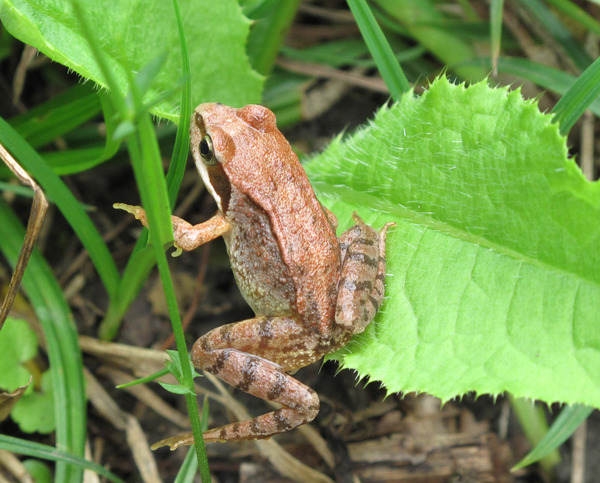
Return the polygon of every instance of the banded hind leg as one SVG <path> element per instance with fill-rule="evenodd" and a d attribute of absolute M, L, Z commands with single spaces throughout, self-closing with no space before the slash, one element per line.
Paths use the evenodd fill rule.
<path fill-rule="evenodd" d="M 317 394 L 311 389 L 286 373 L 305 366 L 319 359 L 325 353 L 317 334 L 297 323 L 292 317 L 257 317 L 252 319 L 226 325 L 213 330 L 197 340 L 192 350 L 192 361 L 197 368 L 207 370 L 224 381 L 252 395 L 282 404 L 282 408 L 248 420 L 234 423 L 204 432 L 204 441 L 239 441 L 251 439 L 263 439 L 312 421 L 319 411 L 319 400 Z"/>
<path fill-rule="evenodd" d="M 385 251 L 387 230 L 396 223 L 386 223 L 379 233 L 363 221 L 357 214 L 353 212 L 353 218 L 356 224 L 343 233 L 339 240 L 341 250 L 342 266 L 337 298 L 335 320 L 338 325 L 355 334 L 363 332 L 375 316 L 384 298 L 384 285 L 386 272 Z"/>

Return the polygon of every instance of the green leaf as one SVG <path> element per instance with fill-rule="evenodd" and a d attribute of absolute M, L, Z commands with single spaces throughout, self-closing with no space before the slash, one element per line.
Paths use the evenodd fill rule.
<path fill-rule="evenodd" d="M 26 321 L 8 317 L 0 333 L 0 389 L 10 392 L 13 391 L 19 387 L 25 385 L 29 381 L 31 374 L 21 363 L 25 362 L 33 358 L 37 352 L 38 346 L 38 342 L 36 334 L 29 326 Z"/>
<path fill-rule="evenodd" d="M 341 228 L 349 225 L 350 213 L 355 209 L 376 228 L 391 220 L 398 224 L 389 234 L 386 300 L 374 324 L 334 356 L 346 367 L 356 369 L 360 375 L 383 382 L 389 392 L 429 392 L 445 401 L 468 392 L 497 394 L 508 391 L 519 397 L 600 406 L 600 337 L 597 308 L 600 304 L 600 223 L 599 185 L 586 181 L 574 161 L 569 159 L 565 142 L 551 116 L 541 114 L 535 101 L 523 101 L 520 92 L 489 88 L 484 82 L 467 87 L 452 85 L 444 78 L 436 80 L 420 99 L 405 94 L 400 103 L 381 110 L 371 124 L 345 141 L 338 139 L 306 166 L 322 201 L 340 217 Z"/>
<path fill-rule="evenodd" d="M 217 101 L 232 105 L 239 105 L 260 100 L 263 79 L 250 68 L 245 49 L 250 23 L 242 14 L 235 0 L 181 0 L 180 6 L 190 52 L 192 95 L 194 105 L 207 101 Z M 176 21 L 171 2 L 153 1 L 142 3 L 132 0 L 79 0 L 93 30 L 92 37 L 101 40 L 101 48 L 124 97 L 128 92 L 127 72 L 139 72 L 162 52 L 168 52 L 167 60 L 144 97 L 145 101 L 156 98 L 161 93 L 169 90 L 183 75 Z M 106 88 L 106 81 L 80 29 L 69 0 L 4 0 L 0 5 L 0 19 L 8 31 L 20 40 L 37 48 L 53 60 L 61 63 Z M 152 109 L 152 113 L 177 122 L 178 99 L 170 98 L 162 101 Z"/>
<path fill-rule="evenodd" d="M 38 460 L 34 459 L 28 459 L 23 461 L 23 465 L 36 483 L 52 483 L 52 473 L 49 467 L 44 463 Z"/>
<path fill-rule="evenodd" d="M 180 385 L 170 384 L 162 382 L 158 383 L 166 390 L 172 393 L 177 394 L 183 395 L 188 394 L 195 395 L 195 393 L 189 389 L 184 386 Z"/>
<path fill-rule="evenodd" d="M 19 426 L 21 430 L 26 433 L 30 433 L 37 432 L 47 434 L 55 430 L 54 406 L 52 382 L 52 373 L 46 372 L 42 377 L 42 391 L 32 391 L 26 394 L 16 403 L 14 408 L 11 413 L 11 417 Z"/>
<path fill-rule="evenodd" d="M 166 367 L 168 371 L 173 374 L 178 381 L 182 380 L 184 370 L 183 370 L 179 353 L 176 351 L 170 350 L 166 350 L 167 353 L 171 360 L 166 363 Z M 196 370 L 190 359 L 188 357 L 187 361 L 187 365 L 193 378 L 202 377 Z"/>

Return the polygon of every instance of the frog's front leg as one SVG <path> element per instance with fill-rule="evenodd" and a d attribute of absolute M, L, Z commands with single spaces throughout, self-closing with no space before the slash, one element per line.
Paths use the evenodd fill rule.
<path fill-rule="evenodd" d="M 386 270 L 385 251 L 387 230 L 396 223 L 387 223 L 379 233 L 363 221 L 357 214 L 353 212 L 353 218 L 356 224 L 341 235 L 340 240 L 342 266 L 337 299 L 335 320 L 337 324 L 344 327 L 352 333 L 361 333 L 373 319 L 383 301 Z"/>
<path fill-rule="evenodd" d="M 173 227 L 173 233 L 175 246 L 186 251 L 190 251 L 220 236 L 229 231 L 231 227 L 228 221 L 224 217 L 220 211 L 215 216 L 200 224 L 194 225 L 176 216 L 171 216 Z M 133 215 L 148 229 L 148 223 L 145 211 L 142 207 L 129 205 L 121 203 L 114 203 L 113 208 L 124 210 Z"/>
<path fill-rule="evenodd" d="M 204 441 L 239 441 L 253 439 L 263 439 L 312 421 L 319 411 L 319 399 L 314 391 L 286 373 L 309 364 L 323 356 L 319 351 L 319 339 L 317 333 L 307 329 L 291 317 L 257 317 L 217 328 L 197 340 L 192 351 L 192 361 L 197 368 L 206 370 L 228 383 L 252 395 L 282 404 L 282 408 L 249 420 L 233 423 L 204 432 Z"/>

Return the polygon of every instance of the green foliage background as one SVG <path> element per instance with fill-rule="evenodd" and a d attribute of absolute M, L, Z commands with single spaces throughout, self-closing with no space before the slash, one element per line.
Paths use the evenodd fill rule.
<path fill-rule="evenodd" d="M 90 21 L 93 35 L 105 55 L 112 72 L 118 81 L 122 95 L 127 95 L 128 73 L 137 72 L 161 55 L 166 54 L 165 62 L 145 97 L 146 101 L 162 99 L 151 107 L 151 113 L 177 122 L 178 96 L 174 96 L 183 76 L 179 39 L 171 1 L 110 0 L 100 2 L 93 0 L 79 0 L 80 7 Z M 250 23 L 235 1 L 179 0 L 186 37 L 190 50 L 192 101 L 194 106 L 209 99 L 236 106 L 260 100 L 263 78 L 251 69 L 244 49 Z M 35 46 L 43 53 L 103 87 L 108 85 L 78 24 L 70 0 L 1 0 L 0 5 L 0 19 L 11 34 L 26 43 Z M 166 94 L 172 94 L 167 99 L 161 98 Z"/>

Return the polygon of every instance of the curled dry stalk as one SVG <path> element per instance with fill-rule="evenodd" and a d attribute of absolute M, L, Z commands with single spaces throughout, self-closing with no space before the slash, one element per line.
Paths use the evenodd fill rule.
<path fill-rule="evenodd" d="M 25 237 L 19 255 L 5 298 L 0 309 L 0 329 L 2 328 L 5 321 L 12 306 L 17 292 L 20 286 L 23 275 L 36 240 L 40 231 L 48 205 L 47 200 L 41 188 L 7 151 L 1 143 L 0 145 L 0 156 L 4 162 L 8 167 L 23 184 L 28 186 L 33 190 L 34 195 Z"/>

